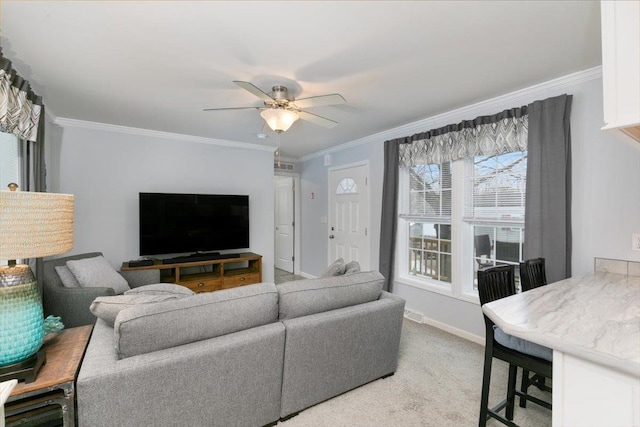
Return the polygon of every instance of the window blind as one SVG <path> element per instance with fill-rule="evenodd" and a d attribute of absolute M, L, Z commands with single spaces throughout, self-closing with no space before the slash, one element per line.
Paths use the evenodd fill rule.
<path fill-rule="evenodd" d="M 504 154 L 474 157 L 473 161 L 468 161 L 465 179 L 465 192 L 466 190 L 464 220 L 474 224 L 524 224 L 526 181 L 527 151 L 517 151 Z"/>
<path fill-rule="evenodd" d="M 17 136 L 11 134 L 0 132 L 0 190 L 7 190 L 7 185 L 12 182 L 20 184 L 20 144 Z"/>
<path fill-rule="evenodd" d="M 439 164 L 418 165 L 409 168 L 409 199 L 408 212 L 403 212 L 399 217 L 412 220 L 425 220 L 434 221 L 440 223 L 450 223 L 451 213 L 451 161 Z"/>

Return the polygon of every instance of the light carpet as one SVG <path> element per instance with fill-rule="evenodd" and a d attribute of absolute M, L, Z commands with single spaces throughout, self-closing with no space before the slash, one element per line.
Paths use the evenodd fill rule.
<path fill-rule="evenodd" d="M 310 426 L 317 427 L 397 426 L 444 427 L 478 426 L 484 352 L 484 347 L 433 327 L 405 319 L 403 324 L 398 365 L 395 375 L 384 379 L 377 380 L 307 409 L 287 421 L 279 422 L 277 426 L 288 427 Z M 514 421 L 522 427 L 540 427 L 551 426 L 551 411 L 529 402 L 526 409 L 519 408 L 517 398 Z M 494 405 L 506 397 L 506 389 L 508 364 L 494 359 L 491 382 L 490 405 Z M 532 393 L 550 402 L 550 394 L 536 391 Z M 503 426 L 498 421 L 490 419 L 487 426 Z"/>

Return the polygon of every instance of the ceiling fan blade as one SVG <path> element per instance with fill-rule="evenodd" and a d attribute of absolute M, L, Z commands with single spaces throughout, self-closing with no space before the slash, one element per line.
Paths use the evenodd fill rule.
<path fill-rule="evenodd" d="M 294 102 L 295 106 L 302 109 L 306 108 L 322 106 L 328 105 L 332 105 L 345 104 L 346 100 L 342 96 L 338 94 L 328 94 L 330 95 L 325 95 L 305 98 L 297 99 Z"/>
<path fill-rule="evenodd" d="M 241 81 L 234 81 L 234 83 L 258 97 L 266 101 L 275 102 L 275 100 L 256 86 L 249 82 Z"/>
<path fill-rule="evenodd" d="M 298 111 L 299 118 L 324 127 L 329 128 L 334 128 L 338 123 L 334 121 L 324 117 L 318 115 L 303 111 Z"/>
<path fill-rule="evenodd" d="M 202 110 L 205 111 L 214 111 L 233 110 L 238 110 L 251 109 L 255 109 L 259 110 L 265 108 L 263 107 L 231 107 L 227 108 L 206 108 Z"/>

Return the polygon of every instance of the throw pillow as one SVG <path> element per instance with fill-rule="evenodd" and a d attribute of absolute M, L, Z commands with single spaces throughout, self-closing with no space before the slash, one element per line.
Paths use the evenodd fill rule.
<path fill-rule="evenodd" d="M 345 270 L 344 275 L 348 275 L 356 273 L 361 272 L 360 264 L 356 261 L 351 261 L 345 265 Z"/>
<path fill-rule="evenodd" d="M 77 280 L 81 287 L 109 287 L 113 289 L 116 294 L 121 294 L 130 289 L 128 283 L 106 260 L 103 256 L 98 256 L 93 258 L 86 258 L 78 260 L 69 260 L 66 264 Z"/>
<path fill-rule="evenodd" d="M 135 294 L 133 295 L 121 295 L 97 297 L 90 306 L 90 311 L 97 317 L 103 320 L 113 327 L 116 317 L 123 310 L 141 304 L 151 304 L 173 299 L 177 299 L 185 297 L 187 295 L 153 295 Z"/>
<path fill-rule="evenodd" d="M 333 262 L 320 276 L 322 278 L 326 277 L 330 277 L 337 276 L 344 274 L 345 270 L 345 264 L 343 258 L 339 258 Z"/>
<path fill-rule="evenodd" d="M 69 288 L 79 288 L 80 284 L 79 283 L 73 274 L 66 265 L 64 266 L 56 266 L 55 269 L 64 287 Z"/>
<path fill-rule="evenodd" d="M 177 295 L 190 296 L 196 294 L 192 290 L 184 286 L 179 285 L 170 283 L 159 283 L 155 284 L 151 284 L 138 287 L 129 290 L 123 293 L 126 295 L 138 295 L 142 294 L 147 295 Z"/>

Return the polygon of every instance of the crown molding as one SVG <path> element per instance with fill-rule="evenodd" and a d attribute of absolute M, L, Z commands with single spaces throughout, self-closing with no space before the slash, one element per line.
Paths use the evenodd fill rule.
<path fill-rule="evenodd" d="M 276 147 L 247 143 L 209 138 L 190 135 L 174 133 L 138 128 L 72 119 L 57 117 L 53 116 L 53 123 L 62 127 L 79 128 L 128 134 L 132 135 L 143 136 L 179 141 L 199 143 L 236 148 L 248 149 L 252 150 L 274 152 Z M 46 108 L 44 113 L 49 115 Z"/>
<path fill-rule="evenodd" d="M 516 107 L 527 104 L 538 98 L 544 98 L 561 94 L 564 90 L 602 77 L 602 65 L 567 75 L 503 95 L 430 117 L 355 140 L 301 157 L 297 160 L 302 162 L 346 149 L 369 143 L 380 143 L 392 139 L 408 136 L 452 123 L 456 123 L 462 120 L 472 119 L 480 115 L 487 114 L 486 110 L 494 106 L 499 109 L 501 105 L 509 103 Z"/>

